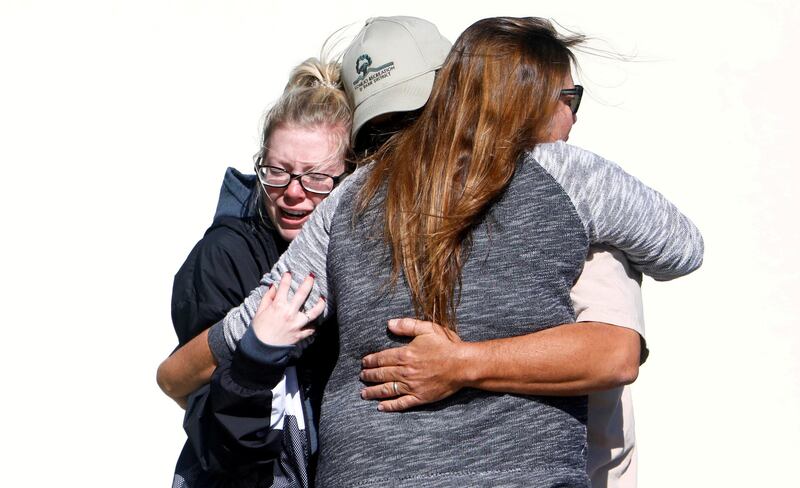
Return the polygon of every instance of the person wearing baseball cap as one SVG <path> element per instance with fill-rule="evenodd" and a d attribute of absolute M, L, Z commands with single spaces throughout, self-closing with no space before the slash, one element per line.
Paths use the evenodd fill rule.
<path fill-rule="evenodd" d="M 424 106 L 431 92 L 436 72 L 442 65 L 452 45 L 446 38 L 441 35 L 435 25 L 423 19 L 413 17 L 398 16 L 394 17 L 378 17 L 369 19 L 344 53 L 342 61 L 342 77 L 344 88 L 354 107 L 354 119 L 351 132 L 353 140 L 366 123 L 387 114 L 414 111 Z"/>

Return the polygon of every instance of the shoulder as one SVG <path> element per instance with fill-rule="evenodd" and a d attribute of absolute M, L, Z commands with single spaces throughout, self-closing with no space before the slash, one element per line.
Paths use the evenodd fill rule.
<path fill-rule="evenodd" d="M 615 195 L 630 191 L 635 185 L 630 176 L 618 165 L 590 151 L 559 141 L 558 142 L 541 144 L 525 154 L 523 162 L 539 164 L 557 183 L 570 198 L 586 228 L 588 235 L 593 236 L 594 232 L 592 222 L 597 212 L 613 201 L 619 203 L 620 199 L 615 199 Z"/>
<path fill-rule="evenodd" d="M 540 144 L 525 154 L 524 160 L 537 162 L 561 184 L 574 183 L 576 177 L 587 178 L 608 170 L 614 170 L 617 166 L 595 153 L 579 147 L 568 144 L 562 141 Z"/>
<path fill-rule="evenodd" d="M 246 220 L 232 217 L 217 219 L 194 247 L 174 277 L 172 299 L 172 312 L 173 324 L 182 344 L 205 328 L 224 317 L 226 312 L 241 302 L 248 291 L 257 286 L 261 276 L 277 259 L 274 238 L 269 232 L 261 229 Z"/>
<path fill-rule="evenodd" d="M 363 184 L 367 176 L 375 165 L 371 163 L 367 163 L 358 167 L 354 172 L 346 177 L 317 207 L 312 215 L 311 226 L 307 222 L 306 227 L 315 228 L 321 224 L 325 229 L 327 233 L 330 229 L 330 224 L 340 205 L 344 201 L 350 201 L 357 191 Z"/>
<path fill-rule="evenodd" d="M 363 185 L 367 177 L 372 171 L 375 165 L 372 160 L 361 165 L 341 183 L 337 189 L 340 194 L 353 192 Z"/>
<path fill-rule="evenodd" d="M 248 218 L 244 219 L 233 217 L 222 217 L 216 219 L 197 245 L 203 250 L 203 254 L 207 256 L 218 254 L 233 254 L 247 251 L 252 249 L 255 244 L 261 247 L 268 245 L 274 246 L 278 244 L 276 234 L 271 229 Z"/>
<path fill-rule="evenodd" d="M 216 219 L 193 249 L 176 276 L 176 281 L 182 280 L 191 282 L 208 280 L 224 276 L 260 275 L 274 264 L 279 254 L 278 247 L 279 241 L 274 231 L 249 219 L 242 219 L 234 217 L 222 217 Z"/>

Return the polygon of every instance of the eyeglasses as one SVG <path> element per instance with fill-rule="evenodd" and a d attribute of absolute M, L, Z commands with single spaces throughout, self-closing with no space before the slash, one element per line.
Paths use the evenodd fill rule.
<path fill-rule="evenodd" d="M 334 176 L 322 173 L 312 172 L 300 174 L 295 174 L 279 167 L 267 165 L 261 165 L 261 159 L 259 158 L 255 165 L 255 171 L 261 184 L 274 188 L 287 188 L 293 179 L 297 179 L 303 189 L 309 192 L 319 194 L 329 194 L 339 182 L 343 175 Z"/>
<path fill-rule="evenodd" d="M 581 102 L 583 91 L 583 87 L 580 85 L 575 85 L 574 88 L 566 89 L 562 89 L 559 96 L 567 98 L 567 102 L 573 114 L 576 114 L 579 108 Z"/>

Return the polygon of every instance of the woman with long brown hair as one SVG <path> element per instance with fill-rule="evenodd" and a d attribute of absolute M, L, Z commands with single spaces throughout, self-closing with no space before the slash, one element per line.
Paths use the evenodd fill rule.
<path fill-rule="evenodd" d="M 580 93 L 569 75 L 575 58 L 569 49 L 583 41 L 580 36 L 562 36 L 544 19 L 491 18 L 474 23 L 458 39 L 439 73 L 429 102 L 412 125 L 395 136 L 375 155 L 375 162 L 356 172 L 324 201 L 262 284 L 223 324 L 225 338 L 243 367 L 231 369 L 237 375 L 256 374 L 265 332 L 281 326 L 299 351 L 320 297 L 326 297 L 325 315 L 336 314 L 338 325 L 337 362 L 324 392 L 319 430 L 320 451 L 317 486 L 448 486 L 481 484 L 491 486 L 586 486 L 586 396 L 540 397 L 521 381 L 512 387 L 478 375 L 442 401 L 398 414 L 384 415 L 359 398 L 361 358 L 372 352 L 396 346 L 404 340 L 385 332 L 387 320 L 410 316 L 444 325 L 460 345 L 453 355 L 453 366 L 467 370 L 480 361 L 475 344 L 512 337 L 575 321 L 569 291 L 582 267 L 590 243 L 606 243 L 621 249 L 640 270 L 658 279 L 670 279 L 695 270 L 702 262 L 702 241 L 696 227 L 659 194 L 597 155 L 558 141 L 572 124 Z M 312 273 L 316 276 L 306 307 L 309 321 L 273 306 L 275 287 L 260 308 L 262 295 L 289 270 L 295 289 Z M 383 385 L 388 398 L 405 395 L 404 385 L 394 381 Z M 285 277 L 278 294 L 288 286 Z"/>

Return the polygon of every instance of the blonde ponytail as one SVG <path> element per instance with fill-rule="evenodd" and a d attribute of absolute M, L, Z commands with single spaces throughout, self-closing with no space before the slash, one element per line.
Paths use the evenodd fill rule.
<path fill-rule="evenodd" d="M 277 126 L 289 125 L 303 127 L 323 127 L 331 129 L 337 135 L 339 148 L 343 153 L 349 151 L 349 132 L 352 121 L 352 109 L 340 82 L 341 67 L 339 63 L 334 61 L 323 61 L 317 58 L 310 58 L 293 69 L 283 94 L 266 115 L 262 137 L 262 148 L 257 156 L 263 157 L 267 149 L 270 136 Z"/>
<path fill-rule="evenodd" d="M 331 89 L 342 90 L 340 79 L 341 71 L 341 65 L 336 62 L 325 62 L 321 61 L 317 58 L 309 58 L 294 69 L 286 86 L 286 90 L 298 87 L 313 87 L 317 86 Z"/>

